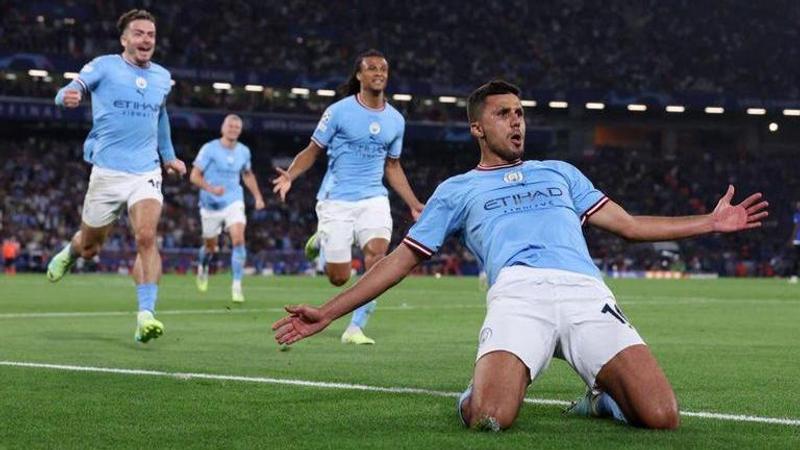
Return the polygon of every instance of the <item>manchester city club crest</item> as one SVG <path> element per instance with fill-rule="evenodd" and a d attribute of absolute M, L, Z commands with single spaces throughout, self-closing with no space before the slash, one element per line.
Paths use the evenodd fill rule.
<path fill-rule="evenodd" d="M 380 133 L 381 129 L 380 124 L 377 122 L 371 122 L 369 126 L 369 130 L 372 135 L 376 135 Z"/>
<path fill-rule="evenodd" d="M 515 183 L 523 181 L 523 173 L 520 171 L 516 171 L 514 172 L 510 172 L 505 174 L 504 177 L 504 181 L 507 183 Z"/>
<path fill-rule="evenodd" d="M 141 89 L 145 89 L 147 86 L 147 81 L 145 78 L 141 77 L 137 77 L 135 81 L 137 88 Z"/>
<path fill-rule="evenodd" d="M 228 156 L 226 159 L 228 163 L 229 164 L 233 164 L 234 162 L 234 157 L 232 156 Z"/>

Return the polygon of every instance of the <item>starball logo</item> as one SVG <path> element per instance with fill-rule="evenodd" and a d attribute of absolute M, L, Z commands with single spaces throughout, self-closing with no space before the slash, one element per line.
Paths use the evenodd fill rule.
<path fill-rule="evenodd" d="M 500 197 L 493 198 L 485 202 L 483 207 L 487 212 L 501 208 L 512 207 L 523 207 L 539 201 L 563 196 L 563 192 L 558 186 L 537 190 L 530 190 Z"/>

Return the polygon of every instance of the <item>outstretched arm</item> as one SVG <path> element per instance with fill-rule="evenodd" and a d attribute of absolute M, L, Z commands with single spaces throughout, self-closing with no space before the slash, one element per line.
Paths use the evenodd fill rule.
<path fill-rule="evenodd" d="M 314 163 L 323 149 L 313 139 L 307 147 L 297 154 L 290 165 L 288 169 L 276 168 L 279 174 L 276 178 L 272 180 L 273 186 L 273 192 L 278 194 L 283 202 L 294 180 L 309 169 Z"/>
<path fill-rule="evenodd" d="M 768 201 L 761 201 L 762 193 L 752 194 L 739 204 L 730 204 L 734 194 L 734 187 L 730 184 L 727 191 L 722 197 L 711 214 L 677 217 L 649 216 L 631 216 L 620 206 L 611 200 L 598 211 L 589 217 L 588 223 L 611 232 L 629 240 L 644 241 L 659 241 L 686 238 L 714 232 L 733 232 L 761 227 L 762 219 L 768 216 Z"/>
<path fill-rule="evenodd" d="M 410 186 L 401 164 L 399 158 L 387 158 L 385 164 L 385 176 L 389 184 L 396 193 L 400 196 L 410 209 L 413 219 L 417 220 L 421 214 L 424 206 L 417 198 Z"/>
<path fill-rule="evenodd" d="M 319 308 L 306 305 L 289 306 L 285 307 L 289 315 L 275 322 L 271 327 L 275 332 L 275 340 L 281 344 L 292 344 L 302 339 L 313 335 L 323 330 L 333 321 L 342 316 L 369 302 L 399 282 L 416 266 L 421 262 L 422 257 L 406 245 L 401 245 L 381 260 L 351 287 L 334 297 Z"/>

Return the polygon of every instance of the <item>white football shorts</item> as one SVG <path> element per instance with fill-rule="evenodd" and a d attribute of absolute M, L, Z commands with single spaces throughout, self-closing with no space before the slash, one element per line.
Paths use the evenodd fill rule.
<path fill-rule="evenodd" d="M 91 171 L 89 183 L 82 210 L 82 221 L 91 227 L 98 228 L 108 225 L 117 219 L 126 205 L 128 209 L 137 202 L 146 199 L 153 199 L 163 204 L 163 195 L 161 191 L 162 175 L 160 167 L 150 172 L 139 174 L 133 174 L 94 166 Z"/>
<path fill-rule="evenodd" d="M 316 206 L 316 211 L 318 219 L 318 230 L 321 248 L 327 262 L 336 263 L 349 263 L 352 259 L 351 249 L 355 241 L 359 248 L 363 248 L 370 240 L 377 238 L 391 240 L 392 222 L 388 197 L 384 196 L 379 196 L 353 202 L 336 200 L 327 200 L 319 201 Z"/>
<path fill-rule="evenodd" d="M 217 210 L 211 210 L 200 207 L 200 211 L 202 226 L 202 235 L 203 239 L 209 239 L 214 238 L 220 235 L 223 229 L 227 230 L 232 225 L 237 223 L 246 224 L 245 206 L 243 201 L 235 201 L 223 209 Z"/>
<path fill-rule="evenodd" d="M 553 356 L 563 359 L 574 369 L 589 387 L 593 387 L 598 373 L 605 364 L 624 348 L 645 343 L 618 306 L 612 293 L 602 281 L 590 276 L 562 270 L 532 268 L 524 266 L 512 266 L 501 269 L 496 281 L 487 294 L 487 313 L 479 337 L 477 359 L 491 352 L 506 351 L 515 355 L 528 367 L 532 380 L 546 369 Z"/>

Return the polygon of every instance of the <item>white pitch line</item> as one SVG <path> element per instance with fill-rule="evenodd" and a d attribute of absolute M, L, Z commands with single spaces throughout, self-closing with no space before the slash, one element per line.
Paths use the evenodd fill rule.
<path fill-rule="evenodd" d="M 800 420 L 785 418 L 774 418 L 757 416 L 743 415 L 737 415 L 718 413 L 682 411 L 681 415 L 692 417 L 707 418 L 725 420 L 743 422 L 750 422 L 776 424 L 794 426 L 800 426 Z"/>
<path fill-rule="evenodd" d="M 264 377 L 258 377 L 196 373 L 170 372 L 135 369 L 127 369 L 69 365 L 8 361 L 0 361 L 0 366 L 48 369 L 81 372 L 106 373 L 173 378 L 181 380 L 199 379 L 221 381 L 236 381 L 253 383 L 285 385 L 307 387 L 361 391 L 400 394 L 413 394 L 443 397 L 458 397 L 461 393 L 431 390 L 419 388 L 397 387 L 386 387 L 357 384 L 313 381 Z M 740 422 L 750 422 L 796 426 L 800 426 L 800 419 L 781 418 L 702 412 L 681 411 L 681 415 L 695 417 Z M 559 406 L 567 406 L 572 402 L 553 399 L 546 399 L 524 398 L 525 403 L 533 404 Z"/>

